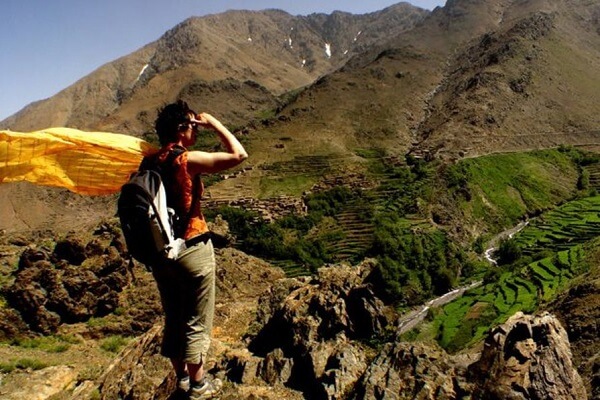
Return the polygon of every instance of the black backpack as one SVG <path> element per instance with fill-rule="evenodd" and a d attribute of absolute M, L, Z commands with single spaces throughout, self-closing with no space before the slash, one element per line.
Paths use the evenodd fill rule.
<path fill-rule="evenodd" d="M 164 165 L 160 165 L 150 158 L 145 158 L 137 172 L 132 175 L 127 183 L 122 186 L 117 205 L 117 211 L 129 254 L 135 259 L 149 267 L 167 259 L 175 259 L 180 251 L 184 248 L 184 240 L 175 238 L 173 226 L 177 217 L 173 209 L 167 207 L 167 198 L 161 175 L 170 167 L 174 159 L 185 150 L 178 148 L 174 148 Z"/>

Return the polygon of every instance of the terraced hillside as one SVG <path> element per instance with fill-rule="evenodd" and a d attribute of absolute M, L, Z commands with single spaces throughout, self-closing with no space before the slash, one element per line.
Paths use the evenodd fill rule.
<path fill-rule="evenodd" d="M 491 326 L 502 323 L 517 311 L 532 312 L 542 303 L 552 299 L 561 289 L 565 288 L 570 280 L 581 273 L 585 266 L 582 261 L 584 254 L 582 246 L 575 246 L 570 249 L 558 252 L 555 257 L 546 258 L 534 262 L 517 271 L 502 274 L 497 282 L 492 282 L 469 291 L 461 298 L 442 308 L 436 316 L 432 325 L 440 344 L 452 352 L 468 346 L 481 339 Z"/>
<path fill-rule="evenodd" d="M 343 233 L 343 238 L 332 241 L 327 245 L 328 251 L 332 254 L 335 261 L 358 261 L 363 258 L 365 254 L 372 244 L 372 237 L 374 229 L 368 205 L 357 202 L 349 205 L 339 214 L 335 218 L 338 223 L 338 227 Z"/>
<path fill-rule="evenodd" d="M 333 154 L 325 154 L 321 155 L 296 156 L 292 160 L 284 161 L 278 161 L 261 166 L 262 173 L 260 177 L 259 190 L 259 196 L 263 198 L 276 196 L 283 193 L 300 196 L 314 185 L 329 175 L 342 174 L 344 167 L 344 156 Z"/>
<path fill-rule="evenodd" d="M 589 185 L 597 191 L 600 191 L 600 163 L 593 163 L 593 164 L 586 166 L 585 169 L 589 174 Z"/>
<path fill-rule="evenodd" d="M 378 151 L 359 150 L 359 152 L 369 165 L 368 171 L 357 181 L 356 177 L 346 180 L 342 177 L 338 180 L 337 185 L 344 185 L 354 192 L 354 199 L 346 204 L 334 217 L 336 223 L 334 230 L 341 233 L 341 235 L 333 235 L 326 243 L 327 252 L 332 255 L 332 259 L 337 262 L 341 261 L 354 262 L 359 261 L 367 255 L 373 244 L 373 236 L 375 229 L 375 217 L 382 212 L 390 212 L 404 215 L 404 205 L 401 199 L 403 195 L 403 184 L 406 178 L 399 170 L 405 171 L 407 166 L 403 159 L 385 156 Z M 412 226 L 423 223 L 422 219 L 407 215 L 406 226 Z"/>
<path fill-rule="evenodd" d="M 600 236 L 600 195 L 569 202 L 534 219 L 511 239 L 522 252 L 521 260 L 530 260 L 526 265 L 520 266 L 523 262 L 494 271 L 486 277 L 487 284 L 469 291 L 460 299 L 453 302 L 436 312 L 431 328 L 440 344 L 450 350 L 459 350 L 481 339 L 489 327 L 503 322 L 508 317 L 517 311 L 534 312 L 539 306 L 550 302 L 576 278 L 588 269 L 585 259 L 585 244 Z"/>
<path fill-rule="evenodd" d="M 519 245 L 525 255 L 532 255 L 544 250 L 550 250 L 557 251 L 569 249 L 575 245 L 584 243 L 600 235 L 600 195 L 571 202 L 547 213 L 531 222 L 528 227 L 515 236 L 515 240 Z"/>
<path fill-rule="evenodd" d="M 305 209 L 301 214 L 296 213 L 294 218 L 304 218 L 310 220 L 311 229 L 297 231 L 286 222 L 279 223 L 278 218 L 263 221 L 259 218 L 252 223 L 261 225 L 268 221 L 276 226 L 265 228 L 265 234 L 277 236 L 278 245 L 261 245 L 262 252 L 267 248 L 275 249 L 276 254 L 263 253 L 259 254 L 274 264 L 282 267 L 288 276 L 296 276 L 310 273 L 310 267 L 299 260 L 310 258 L 315 261 L 320 257 L 323 262 L 342 262 L 355 263 L 368 256 L 373 247 L 376 220 L 384 213 L 396 215 L 406 220 L 405 228 L 411 228 L 424 222 L 422 218 L 406 214 L 407 203 L 406 181 L 415 179 L 405 161 L 394 157 L 390 157 L 377 150 L 367 151 L 361 150 L 356 153 L 362 160 L 362 168 L 345 169 L 347 156 L 329 155 L 296 156 L 293 160 L 275 162 L 244 173 L 248 175 L 255 173 L 260 174 L 262 193 L 276 195 L 279 189 L 295 191 L 304 201 Z M 240 249 L 251 252 L 257 241 L 264 242 L 264 234 L 259 234 L 248 242 L 241 238 L 236 244 Z M 262 206 L 276 208 L 277 197 L 269 197 L 261 201 Z M 222 198 L 215 195 L 208 203 L 222 204 Z M 240 207 L 235 201 L 226 201 L 229 207 Z M 306 189 L 306 183 L 315 183 Z M 246 210 L 250 211 L 251 206 L 247 205 Z M 316 264 L 311 261 L 313 270 Z M 250 231 L 249 236 L 256 235 Z"/>

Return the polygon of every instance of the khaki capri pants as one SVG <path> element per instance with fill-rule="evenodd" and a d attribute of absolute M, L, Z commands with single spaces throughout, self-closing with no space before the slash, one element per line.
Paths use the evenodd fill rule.
<path fill-rule="evenodd" d="M 183 251 L 179 256 L 177 260 L 154 267 L 153 274 L 158 287 L 165 316 L 165 323 L 161 354 L 166 357 L 192 364 L 200 364 L 204 362 L 210 345 L 211 333 L 213 321 L 215 300 L 215 274 L 216 264 L 212 241 L 208 239 L 206 243 L 201 242 Z"/>

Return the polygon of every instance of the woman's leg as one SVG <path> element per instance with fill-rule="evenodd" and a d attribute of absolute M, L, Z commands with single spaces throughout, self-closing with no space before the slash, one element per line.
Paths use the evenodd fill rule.
<path fill-rule="evenodd" d="M 215 272 L 216 266 L 213 246 L 210 240 L 206 244 L 200 243 L 182 254 L 178 260 L 189 275 L 186 281 L 185 293 L 189 296 L 184 300 L 186 312 L 186 345 L 184 358 L 190 375 L 190 387 L 188 394 L 190 400 L 205 399 L 219 393 L 222 387 L 221 379 L 206 379 L 204 372 L 204 364 L 210 344 L 214 313 L 215 297 Z"/>
<path fill-rule="evenodd" d="M 164 314 L 164 324 L 163 339 L 161 349 L 161 354 L 170 359 L 176 372 L 181 371 L 180 363 L 185 368 L 183 361 L 184 353 L 185 331 L 184 298 L 181 292 L 181 287 L 183 279 L 182 274 L 182 269 L 178 263 L 175 262 L 157 266 L 153 268 L 153 274 L 159 291 Z"/>
<path fill-rule="evenodd" d="M 199 382 L 203 379 L 204 373 L 203 364 L 191 364 L 187 363 L 187 368 L 191 381 L 195 382 Z"/>
<path fill-rule="evenodd" d="M 186 363 L 184 363 L 181 359 L 177 359 L 171 358 L 170 360 L 172 364 L 174 370 L 178 379 L 188 375 L 188 369 Z"/>
<path fill-rule="evenodd" d="M 180 256 L 178 261 L 187 276 L 182 290 L 185 294 L 184 302 L 185 328 L 185 351 L 183 358 L 187 365 L 191 378 L 202 378 L 203 370 L 202 366 L 209 348 L 214 315 L 215 293 L 215 259 L 212 241 L 206 243 L 200 243 L 185 251 Z"/>

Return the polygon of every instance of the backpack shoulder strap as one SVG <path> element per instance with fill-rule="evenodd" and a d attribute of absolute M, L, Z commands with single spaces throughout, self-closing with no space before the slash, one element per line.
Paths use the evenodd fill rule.
<path fill-rule="evenodd" d="M 139 170 L 154 170 L 162 174 L 165 170 L 173 166 L 174 161 L 178 156 L 187 151 L 184 147 L 178 145 L 174 145 L 168 150 L 168 154 L 164 162 L 159 162 L 158 157 L 158 153 L 153 155 L 144 157 L 139 167 Z"/>
<path fill-rule="evenodd" d="M 178 145 L 173 145 L 170 151 L 170 155 L 169 157 L 173 156 L 173 159 L 180 155 L 181 154 L 187 151 L 187 149 L 183 147 Z"/>

